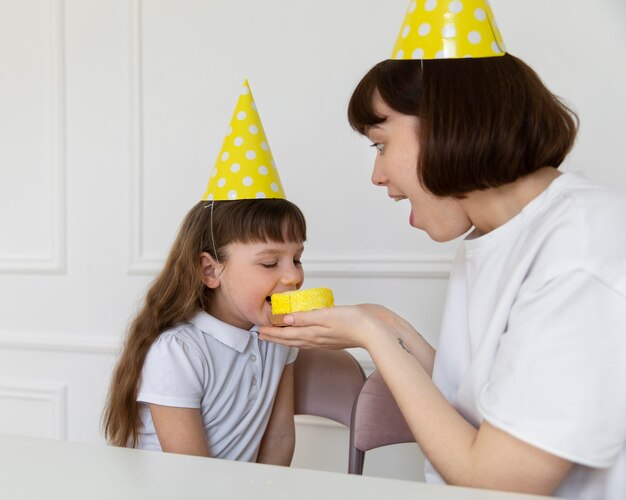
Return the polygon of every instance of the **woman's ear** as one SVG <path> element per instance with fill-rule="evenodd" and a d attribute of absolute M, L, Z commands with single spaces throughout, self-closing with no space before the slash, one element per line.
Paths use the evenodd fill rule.
<path fill-rule="evenodd" d="M 221 267 L 213 257 L 207 252 L 202 252 L 200 255 L 202 282 L 209 288 L 218 288 L 220 284 L 220 280 L 219 277 L 221 273 Z"/>

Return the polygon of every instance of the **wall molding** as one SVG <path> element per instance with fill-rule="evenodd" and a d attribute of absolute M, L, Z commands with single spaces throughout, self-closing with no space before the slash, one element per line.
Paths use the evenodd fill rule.
<path fill-rule="evenodd" d="M 24 333 L 0 332 L 0 350 L 52 351 L 57 352 L 87 354 L 116 355 L 120 352 L 121 343 L 120 339 L 106 336 L 71 335 Z"/>
<path fill-rule="evenodd" d="M 131 142 L 129 164 L 129 189 L 128 194 L 131 213 L 128 229 L 129 238 L 128 275 L 156 275 L 163 266 L 165 256 L 146 254 L 143 236 L 144 217 L 143 208 L 144 199 L 143 184 L 144 167 L 143 158 L 144 139 L 143 134 L 143 70 L 142 47 L 142 0 L 130 0 L 129 5 L 129 36 L 130 56 L 129 61 L 130 103 L 129 114 Z M 334 256 L 314 256 L 304 259 L 305 268 L 307 277 L 341 278 L 448 278 L 453 256 L 445 255 L 418 255 L 414 257 L 382 256 L 371 257 L 367 256 L 344 257 Z"/>
<path fill-rule="evenodd" d="M 452 264 L 453 257 L 446 255 L 418 255 L 413 257 L 383 256 L 374 257 L 315 257 L 303 259 L 307 277 L 356 278 L 448 278 Z"/>
<path fill-rule="evenodd" d="M 85 354 L 110 355 L 116 356 L 120 353 L 123 339 L 115 337 L 90 335 L 69 335 L 34 333 L 0 332 L 0 350 L 11 350 L 42 351 Z M 361 349 L 354 349 L 349 351 L 362 366 L 366 374 L 372 373 L 375 367 L 368 353 Z"/>
<path fill-rule="evenodd" d="M 41 254 L 25 255 L 0 254 L 0 274 L 61 274 L 65 272 L 66 260 L 66 121 L 65 91 L 64 14 L 64 0 L 51 0 L 49 62 L 50 80 L 47 86 L 50 100 L 50 114 L 49 131 L 51 139 L 50 164 L 54 180 L 51 189 L 53 196 L 53 201 L 51 209 L 52 219 L 52 242 L 50 251 Z"/>
<path fill-rule="evenodd" d="M 4 399 L 13 400 L 23 400 L 40 403 L 48 404 L 51 406 L 53 418 L 52 425 L 52 438 L 61 439 L 67 439 L 68 420 L 67 401 L 67 384 L 36 381 L 27 381 L 11 379 L 0 379 L 0 400 Z"/>
<path fill-rule="evenodd" d="M 454 256 L 448 255 L 419 255 L 414 257 L 383 256 L 373 257 L 359 256 L 349 257 L 313 256 L 309 258 L 305 257 L 303 263 L 307 277 L 340 278 L 362 278 L 427 279 L 431 278 L 448 279 Z M 138 275 L 157 275 L 164 263 L 164 258 L 153 256 L 135 258 L 129 270 L 129 274 Z"/>
<path fill-rule="evenodd" d="M 158 259 L 144 255 L 143 228 L 143 204 L 144 196 L 142 183 L 143 179 L 143 72 L 142 49 L 142 5 L 141 0 L 129 0 L 129 7 L 129 96 L 129 128 L 130 132 L 129 185 L 128 195 L 129 199 L 130 215 L 128 230 L 129 235 L 128 274 L 152 274 L 159 268 Z"/>

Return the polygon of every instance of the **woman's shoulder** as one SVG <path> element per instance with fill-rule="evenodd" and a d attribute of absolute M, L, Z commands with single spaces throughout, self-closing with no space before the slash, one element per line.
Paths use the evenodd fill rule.
<path fill-rule="evenodd" d="M 581 174 L 564 174 L 563 184 L 554 191 L 539 213 L 528 224 L 528 238 L 526 242 L 526 249 L 535 255 L 534 263 L 537 268 L 545 270 L 546 278 L 568 272 L 584 272 L 597 277 L 626 294 L 626 233 L 622 230 L 623 218 L 626 213 L 626 196 L 618 191 L 588 179 Z"/>

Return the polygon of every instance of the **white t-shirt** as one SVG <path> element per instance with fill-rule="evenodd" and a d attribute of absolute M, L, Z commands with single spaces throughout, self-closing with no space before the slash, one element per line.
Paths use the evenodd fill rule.
<path fill-rule="evenodd" d="M 295 361 L 297 349 L 258 339 L 257 327 L 247 331 L 219 321 L 205 312 L 199 312 L 190 321 L 163 332 L 151 347 L 144 363 L 141 384 L 137 399 L 141 404 L 142 427 L 137 448 L 162 451 L 147 403 L 176 407 L 200 409 L 210 453 L 212 457 L 244 461 L 255 461 L 269 419 L 284 366 Z"/>
<path fill-rule="evenodd" d="M 483 420 L 525 442 L 576 463 L 554 494 L 570 498 L 622 500 L 626 498 L 626 229 L 626 198 L 577 174 L 565 173 L 555 179 L 547 189 L 524 208 L 521 213 L 494 231 L 473 239 L 471 234 L 461 245 L 453 266 L 432 379 L 445 396 L 469 422 L 478 427 Z M 425 478 L 430 482 L 444 482 L 428 461 Z"/>

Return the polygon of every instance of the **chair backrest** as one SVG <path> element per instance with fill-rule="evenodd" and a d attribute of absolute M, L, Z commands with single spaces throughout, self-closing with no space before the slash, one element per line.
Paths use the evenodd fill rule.
<path fill-rule="evenodd" d="M 301 349 L 294 364 L 294 413 L 302 415 L 313 415 L 331 419 L 350 428 L 353 405 L 364 383 L 366 377 L 360 365 L 348 351 L 338 350 L 313 349 L 309 350 Z"/>
<path fill-rule="evenodd" d="M 350 427 L 350 443 L 349 474 L 362 474 L 365 452 L 383 446 L 402 443 L 415 442 L 415 438 L 411 432 L 396 402 L 379 372 L 375 370 L 368 378 L 362 388 L 354 405 L 352 423 Z"/>

